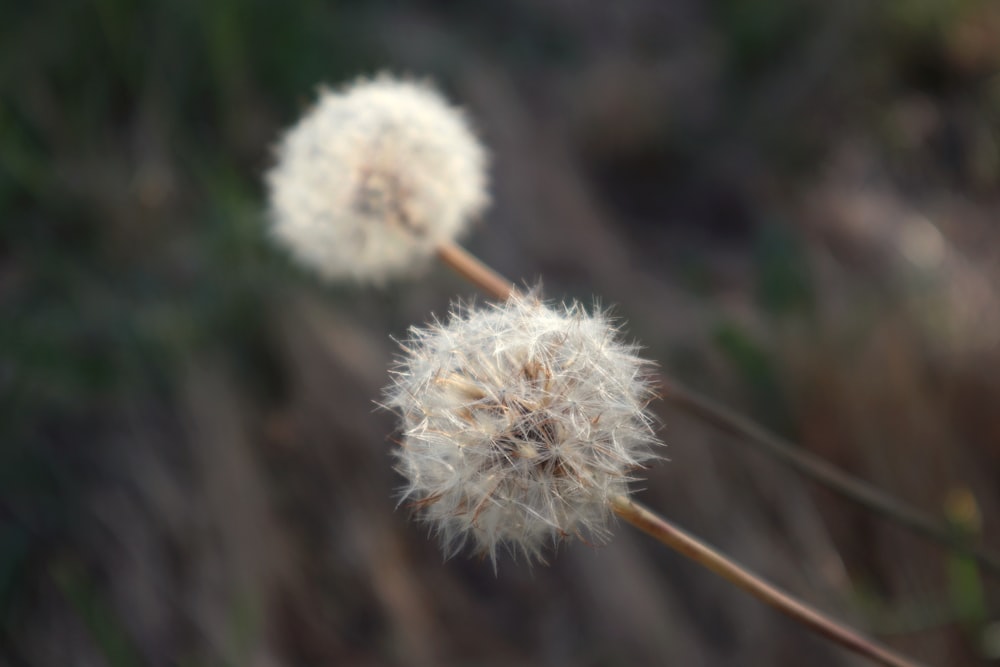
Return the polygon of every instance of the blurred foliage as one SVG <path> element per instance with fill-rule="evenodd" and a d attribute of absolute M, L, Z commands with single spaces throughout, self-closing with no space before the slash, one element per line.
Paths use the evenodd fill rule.
<path fill-rule="evenodd" d="M 948 560 L 948 581 L 952 607 L 968 631 L 975 635 L 980 633 L 985 626 L 989 618 L 984 586 L 977 563 L 953 554 Z M 945 514 L 955 531 L 962 536 L 977 539 L 981 536 L 982 519 L 973 494 L 967 489 L 953 489 L 946 500 Z"/>
<path fill-rule="evenodd" d="M 815 305 L 815 295 L 811 280 L 809 264 L 805 249 L 800 239 L 787 226 L 767 225 L 759 230 L 754 253 L 757 303 L 764 312 L 773 317 L 792 315 L 809 316 Z"/>
<path fill-rule="evenodd" d="M 734 81 L 745 82 L 769 70 L 794 51 L 802 39 L 806 38 L 809 19 L 814 14 L 810 10 L 810 4 L 799 0 L 721 0 L 713 4 L 724 40 L 728 48 L 727 55 L 730 71 Z"/>
<path fill-rule="evenodd" d="M 288 268 L 271 250 L 264 234 L 259 183 L 276 117 L 290 118 L 318 81 L 343 79 L 370 68 L 364 31 L 369 7 L 302 3 L 293 11 L 273 2 L 149 2 L 102 0 L 98 2 L 3 3 L 0 7 L 0 336 L 0 620 L 10 641 L 39 593 L 32 583 L 46 578 L 44 562 L 61 556 L 79 525 L 77 497 L 94 483 L 95 448 L 113 419 L 113 406 L 123 401 L 170 400 L 180 363 L 208 350 L 229 361 L 252 389 L 271 393 L 281 388 L 268 342 L 266 304 Z M 55 565 L 53 577 L 115 665 L 138 664 L 97 590 L 77 569 Z M 270 99 L 283 101 L 281 111 L 268 106 Z"/>
<path fill-rule="evenodd" d="M 53 564 L 51 568 L 51 578 L 82 620 L 110 667 L 134 667 L 144 664 L 124 629 L 118 616 L 108 603 L 99 587 L 86 574 L 79 563 L 67 560 Z"/>
<path fill-rule="evenodd" d="M 771 351 L 749 331 L 735 322 L 722 322 L 715 329 L 713 342 L 740 382 L 740 387 L 748 397 L 755 417 L 778 433 L 792 434 L 793 421 L 778 373 L 778 367 Z"/>

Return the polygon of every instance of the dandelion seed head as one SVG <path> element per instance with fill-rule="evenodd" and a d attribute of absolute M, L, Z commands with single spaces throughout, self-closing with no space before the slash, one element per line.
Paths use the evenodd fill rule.
<path fill-rule="evenodd" d="M 655 456 L 656 439 L 646 407 L 653 394 L 649 377 L 650 364 L 637 356 L 635 347 L 621 341 L 618 330 L 604 313 L 587 314 L 579 304 L 553 307 L 531 296 L 514 296 L 505 303 L 480 309 L 455 307 L 447 322 L 412 329 L 387 391 L 387 405 L 401 414 L 403 438 L 396 452 L 398 469 L 407 480 L 402 499 L 415 507 L 439 536 L 449 556 L 470 542 L 495 562 L 499 547 L 541 560 L 543 547 L 574 536 L 589 542 L 603 542 L 608 538 L 609 500 L 625 493 L 635 471 Z"/>
<path fill-rule="evenodd" d="M 449 104 L 429 85 L 382 75 L 370 80 L 360 80 L 340 90 L 323 89 L 311 110 L 283 135 L 277 148 L 277 162 L 267 175 L 273 236 L 299 261 L 331 280 L 348 279 L 376 283 L 420 269 L 439 244 L 455 239 L 486 205 L 486 152 L 473 134 L 462 112 Z"/>

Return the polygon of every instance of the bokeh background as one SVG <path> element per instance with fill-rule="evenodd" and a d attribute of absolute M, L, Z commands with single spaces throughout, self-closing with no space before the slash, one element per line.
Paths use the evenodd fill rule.
<path fill-rule="evenodd" d="M 263 180 L 277 135 L 308 106 L 317 87 L 384 70 L 430 77 L 470 114 L 491 151 L 494 204 L 467 245 L 510 277 L 544 283 L 548 296 L 614 304 L 628 331 L 668 372 L 841 467 L 1000 549 L 1000 4 L 994 0 L 688 0 L 291 3 L 225 0 L 13 2 L 0 4 L 0 665 L 216 666 L 411 665 L 863 665 L 624 525 L 606 548 L 566 544 L 547 567 L 502 560 L 498 571 L 464 554 L 445 563 L 437 546 L 393 499 L 400 482 L 390 467 L 394 417 L 374 408 L 399 336 L 473 291 L 441 268 L 384 290 L 320 284 L 267 242 Z M 794 593 L 930 665 L 979 665 L 1000 659 L 1000 586 L 977 566 L 862 510 L 718 432 L 660 403 L 668 461 L 648 471 L 641 499 Z"/>

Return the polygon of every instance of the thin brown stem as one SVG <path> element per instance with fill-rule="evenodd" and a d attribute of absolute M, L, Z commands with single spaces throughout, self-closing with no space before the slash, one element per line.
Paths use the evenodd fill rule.
<path fill-rule="evenodd" d="M 667 377 L 661 377 L 661 393 L 664 399 L 681 409 L 759 449 L 770 456 L 843 496 L 924 537 L 942 544 L 955 552 L 974 559 L 985 569 L 995 574 L 1000 574 L 1000 558 L 971 542 L 938 520 L 816 457 L 709 398 L 683 386 Z"/>
<path fill-rule="evenodd" d="M 461 276 L 488 294 L 498 299 L 503 300 L 507 299 L 514 290 L 514 285 L 466 250 L 454 243 L 444 243 L 437 248 L 437 253 L 441 261 Z"/>
<path fill-rule="evenodd" d="M 618 516 L 688 558 L 696 562 L 762 601 L 831 640 L 880 664 L 895 667 L 915 667 L 919 664 L 884 647 L 799 601 L 758 577 L 638 503 L 624 496 L 617 496 L 612 501 L 612 507 Z"/>
<path fill-rule="evenodd" d="M 661 381 L 664 398 L 685 411 L 748 443 L 846 498 L 926 538 L 937 542 L 955 552 L 972 558 L 989 573 L 1000 576 L 1000 558 L 957 534 L 939 520 L 859 479 L 848 474 L 736 413 L 664 376 Z M 505 300 L 515 291 L 513 284 L 460 246 L 450 243 L 438 247 L 438 255 L 443 262 L 472 284 L 494 298 Z"/>

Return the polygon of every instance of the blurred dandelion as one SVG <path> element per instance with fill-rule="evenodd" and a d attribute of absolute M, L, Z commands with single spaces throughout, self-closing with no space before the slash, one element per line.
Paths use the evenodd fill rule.
<path fill-rule="evenodd" d="M 402 414 L 404 439 L 397 451 L 398 467 L 408 481 L 403 496 L 421 509 L 451 555 L 471 539 L 478 550 L 495 560 L 499 545 L 541 561 L 541 547 L 571 536 L 601 542 L 607 540 L 611 498 L 625 494 L 633 472 L 654 457 L 653 448 L 657 443 L 646 407 L 653 394 L 648 377 L 651 364 L 636 356 L 636 347 L 620 342 L 618 330 L 604 313 L 588 314 L 578 305 L 550 307 L 534 296 L 513 295 L 506 302 L 481 309 L 454 309 L 448 323 L 413 329 L 387 391 L 387 405 Z"/>
<path fill-rule="evenodd" d="M 296 259 L 330 280 L 351 278 L 372 284 L 417 270 L 439 245 L 451 242 L 488 203 L 485 169 L 487 157 L 460 110 L 451 106 L 429 85 L 382 75 L 370 80 L 361 79 L 339 91 L 322 89 L 313 108 L 283 136 L 277 148 L 277 162 L 267 176 L 273 235 Z"/>

